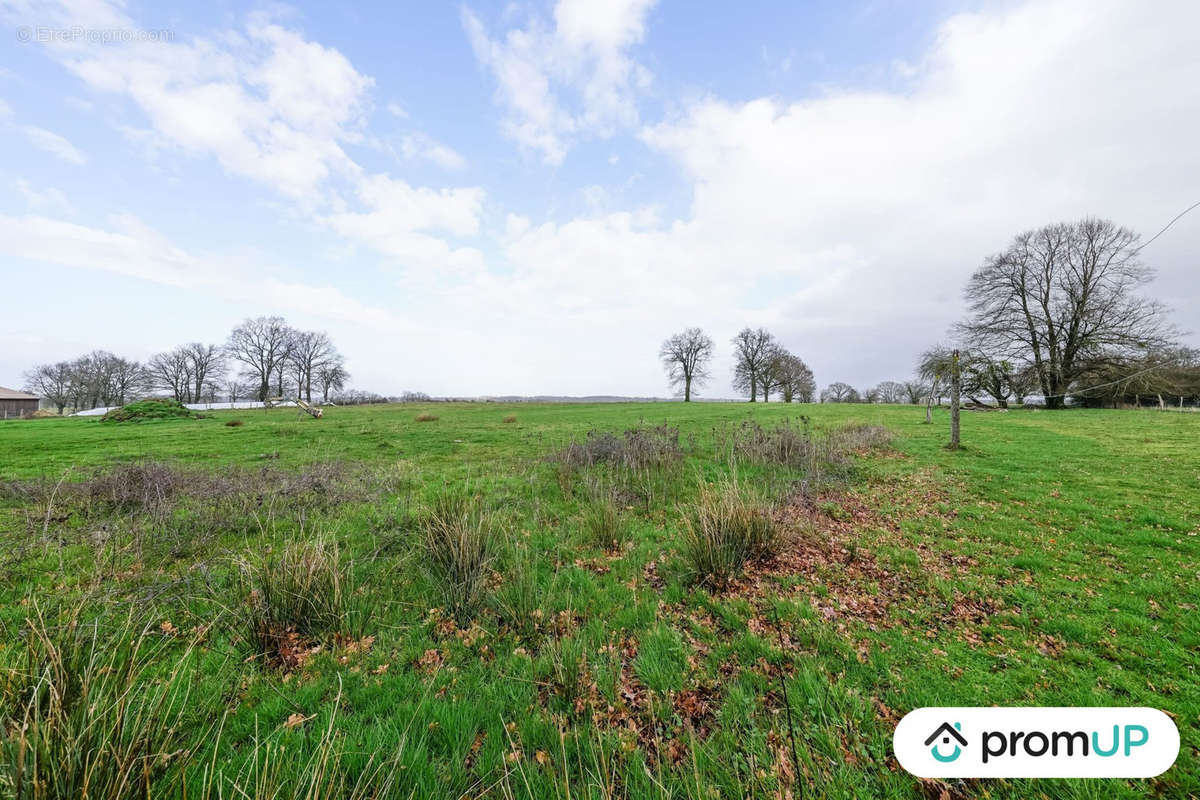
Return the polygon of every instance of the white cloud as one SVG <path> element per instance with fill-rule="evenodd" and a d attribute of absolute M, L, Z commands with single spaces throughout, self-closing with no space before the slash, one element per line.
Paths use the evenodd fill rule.
<path fill-rule="evenodd" d="M 422 160 L 429 161 L 445 169 L 458 170 L 465 168 L 466 160 L 462 155 L 452 148 L 422 133 L 415 132 L 404 135 L 400 141 L 401 153 L 406 160 Z"/>
<path fill-rule="evenodd" d="M 255 181 L 285 196 L 318 221 L 345 236 L 423 268 L 437 268 L 437 259 L 448 256 L 450 270 L 479 262 L 476 254 L 453 247 L 427 231 L 433 229 L 461 236 L 478 232 L 483 192 L 476 188 L 428 189 L 366 171 L 347 154 L 345 145 L 362 142 L 373 79 L 358 72 L 344 55 L 260 16 L 253 16 L 245 28 L 189 41 L 159 41 L 90 46 L 84 41 L 53 42 L 48 50 L 92 89 L 128 97 L 145 113 L 149 128 L 122 127 L 130 138 L 159 156 L 168 149 L 215 158 L 228 173 Z M 97 2 L 83 8 L 46 4 L 24 14 L 84 28 L 103 18 L 110 27 L 137 27 L 120 6 Z M 410 133 L 400 142 L 405 158 L 429 160 L 447 169 L 461 169 L 466 161 L 457 151 L 421 133 Z M 70 143 L 54 141 L 43 135 L 41 145 L 68 158 Z"/>
<path fill-rule="evenodd" d="M 87 161 L 87 156 L 64 137 L 49 130 L 34 126 L 27 125 L 20 128 L 30 141 L 35 146 L 67 162 L 78 165 L 84 165 Z"/>
<path fill-rule="evenodd" d="M 113 46 L 60 45 L 51 49 L 67 66 L 93 89 L 126 95 L 143 111 L 160 146 L 173 146 L 191 154 L 213 156 L 229 173 L 259 181 L 299 201 L 317 202 L 322 185 L 332 177 L 352 176 L 356 169 L 342 145 L 358 139 L 365 96 L 373 81 L 355 71 L 342 55 L 273 24 L 254 22 L 243 33 L 229 34 L 217 40 L 197 39 L 191 42 L 139 42 Z"/>
<path fill-rule="evenodd" d="M 493 73 L 497 84 L 496 100 L 507 109 L 501 130 L 523 147 L 540 152 L 546 163 L 559 164 L 574 140 L 588 136 L 606 136 L 638 121 L 637 96 L 652 80 L 649 71 L 630 57 L 627 50 L 644 39 L 646 16 L 657 0 L 614 0 L 602 4 L 580 0 L 559 0 L 555 8 L 553 30 L 536 17 L 524 28 L 510 29 L 502 39 L 492 39 L 477 16 L 464 6 L 461 19 L 478 60 Z"/>
<path fill-rule="evenodd" d="M 135 216 L 123 214 L 111 216 L 108 228 L 90 227 L 36 215 L 18 216 L 0 215 L 0 252 L 8 258 L 29 260 L 80 269 L 106 272 L 202 293 L 211 298 L 239 301 L 253 301 L 285 314 L 291 312 L 378 329 L 390 329 L 399 323 L 385 310 L 356 301 L 336 287 L 307 285 L 249 271 L 235 260 L 212 255 L 194 255 L 179 247 Z"/>
<path fill-rule="evenodd" d="M 45 186 L 38 188 L 25 179 L 18 179 L 13 182 L 13 186 L 25 199 L 30 210 L 41 212 L 55 212 L 70 215 L 76 212 L 64 193 L 57 188 Z"/>

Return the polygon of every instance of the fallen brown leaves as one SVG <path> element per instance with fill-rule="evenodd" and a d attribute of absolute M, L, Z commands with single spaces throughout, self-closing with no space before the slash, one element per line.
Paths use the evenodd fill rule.
<path fill-rule="evenodd" d="M 776 521 L 783 527 L 787 544 L 773 560 L 749 566 L 744 577 L 730 586 L 730 592 L 753 600 L 780 596 L 782 586 L 797 585 L 820 617 L 847 635 L 859 624 L 871 630 L 900 626 L 921 631 L 931 637 L 948 628 L 960 628 L 962 639 L 972 645 L 983 640 L 975 629 L 1003 608 L 1001 602 L 961 592 L 948 603 L 932 591 L 933 579 L 952 582 L 965 576 L 974 562 L 970 557 L 939 551 L 923 541 L 914 545 L 903 533 L 898 520 L 922 518 L 931 525 L 946 527 L 956 513 L 942 510 L 947 504 L 931 475 L 920 473 L 872 486 L 863 493 L 847 492 L 797 499 L 777 511 Z M 915 554 L 917 566 L 895 567 L 881 562 L 874 553 L 881 544 Z M 749 621 L 750 631 L 773 636 L 774 625 L 754 616 Z M 869 648 L 859 648 L 859 660 L 869 657 Z"/>

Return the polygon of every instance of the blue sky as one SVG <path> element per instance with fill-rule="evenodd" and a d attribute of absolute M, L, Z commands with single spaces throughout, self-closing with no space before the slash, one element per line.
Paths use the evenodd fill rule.
<path fill-rule="evenodd" d="M 938 340 L 961 312 L 960 291 L 973 266 L 1029 226 L 1095 214 L 1150 234 L 1199 196 L 1200 61 L 1192 38 L 1200 13 L 1194 2 L 1163 2 L 1152 17 L 1123 2 L 733 3 L 632 0 L 517 3 L 193 4 L 0 0 L 5 31 L 0 48 L 0 385 L 16 386 L 29 365 L 102 347 L 140 359 L 188 340 L 220 341 L 242 317 L 280 313 L 298 326 L 327 330 L 345 353 L 356 385 L 385 393 L 415 388 L 437 394 L 665 394 L 656 344 L 682 326 L 702 325 L 719 343 L 711 396 L 729 396 L 729 339 L 742 325 L 767 326 L 814 368 L 819 384 L 908 378 L 916 352 Z M 1170 302 L 1183 329 L 1200 324 L 1195 259 L 1200 220 L 1188 218 L 1144 254 L 1161 275 L 1152 291 Z"/>

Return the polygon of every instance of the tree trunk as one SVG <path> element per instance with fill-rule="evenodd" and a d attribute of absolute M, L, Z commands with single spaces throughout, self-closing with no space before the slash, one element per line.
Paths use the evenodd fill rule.
<path fill-rule="evenodd" d="M 951 377 L 951 437 L 948 449 L 957 450 L 960 445 L 960 410 L 961 388 L 961 374 L 959 358 L 959 350 L 954 350 L 953 355 Z"/>
<path fill-rule="evenodd" d="M 690 375 L 685 377 L 685 393 L 684 402 L 691 402 L 691 387 L 692 379 Z"/>

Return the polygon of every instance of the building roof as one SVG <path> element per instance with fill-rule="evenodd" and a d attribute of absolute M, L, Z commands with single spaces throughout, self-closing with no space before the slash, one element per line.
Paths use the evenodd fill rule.
<path fill-rule="evenodd" d="M 0 400 L 35 400 L 40 399 L 35 395 L 19 391 L 0 386 Z"/>

